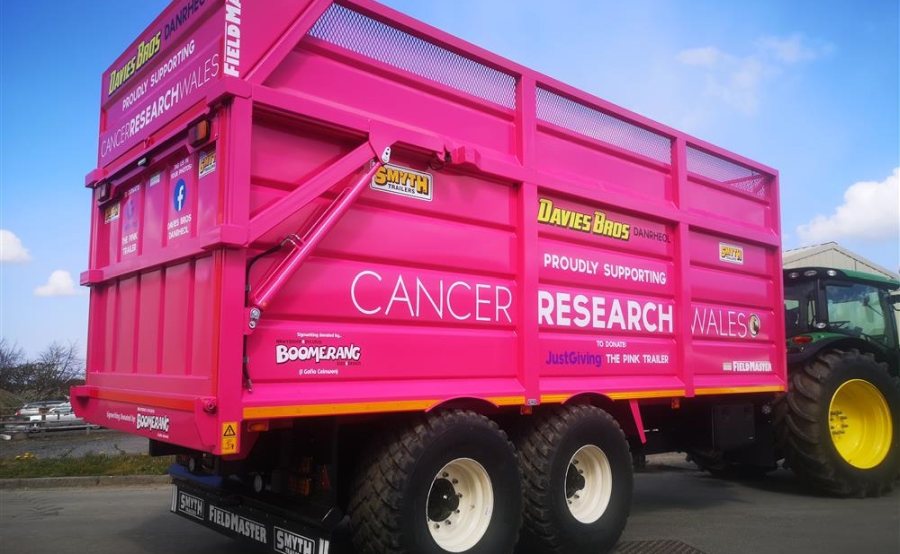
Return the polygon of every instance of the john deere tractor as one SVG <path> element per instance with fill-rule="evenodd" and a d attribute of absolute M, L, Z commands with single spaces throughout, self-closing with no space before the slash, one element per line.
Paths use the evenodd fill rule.
<path fill-rule="evenodd" d="M 890 295 L 900 287 L 900 282 L 861 272 L 814 267 L 784 270 L 788 377 L 788 392 L 776 396 L 760 395 L 752 405 L 734 407 L 730 414 L 689 413 L 682 427 L 687 430 L 683 448 L 698 466 L 722 477 L 755 478 L 777 469 L 779 460 L 816 489 L 840 496 L 877 496 L 891 489 L 900 475 L 900 356 L 896 316 L 899 297 Z M 728 443 L 715 435 L 724 425 L 725 430 L 739 429 L 746 440 Z M 714 434 L 693 432 L 712 427 Z"/>
<path fill-rule="evenodd" d="M 900 474 L 900 359 L 896 312 L 897 298 L 890 295 L 900 287 L 900 282 L 865 273 L 823 268 L 785 269 L 785 305 L 789 391 L 775 403 L 773 417 L 779 449 L 794 472 L 815 487 L 840 496 L 878 495 L 891 489 Z"/>

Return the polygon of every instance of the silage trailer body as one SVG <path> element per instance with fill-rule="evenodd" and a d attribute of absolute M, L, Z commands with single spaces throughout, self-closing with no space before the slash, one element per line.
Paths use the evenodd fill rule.
<path fill-rule="evenodd" d="M 778 182 L 773 170 L 598 99 L 373 2 L 178 0 L 172 3 L 103 75 L 98 165 L 85 179 L 93 194 L 89 267 L 80 280 L 91 289 L 86 386 L 75 388 L 73 406 L 85 420 L 226 461 L 244 459 L 270 430 L 314 420 L 417 414 L 455 405 L 487 412 L 527 414 L 547 406 L 583 401 L 624 407 L 620 425 L 638 442 L 643 438 L 642 407 L 785 389 Z"/>

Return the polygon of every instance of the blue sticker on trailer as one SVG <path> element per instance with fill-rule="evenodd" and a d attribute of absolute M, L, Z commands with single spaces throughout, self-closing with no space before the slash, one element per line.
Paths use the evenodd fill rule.
<path fill-rule="evenodd" d="M 176 184 L 173 190 L 173 202 L 175 210 L 179 213 L 183 208 L 187 198 L 187 186 L 184 179 L 179 179 Z"/>

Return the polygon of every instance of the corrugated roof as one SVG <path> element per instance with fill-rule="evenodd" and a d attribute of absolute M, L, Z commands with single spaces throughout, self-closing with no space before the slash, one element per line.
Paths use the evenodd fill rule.
<path fill-rule="evenodd" d="M 832 241 L 826 243 L 801 247 L 783 251 L 783 262 L 785 266 L 797 263 L 805 259 L 813 257 L 827 251 L 834 251 L 853 260 L 859 264 L 863 265 L 872 270 L 872 272 L 882 274 L 893 279 L 900 279 L 900 275 L 873 262 L 860 255 L 849 250 Z M 808 265 L 821 265 L 812 262 Z"/>

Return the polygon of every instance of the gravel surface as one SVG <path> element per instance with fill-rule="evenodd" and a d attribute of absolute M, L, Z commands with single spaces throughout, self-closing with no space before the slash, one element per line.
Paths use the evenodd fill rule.
<path fill-rule="evenodd" d="M 99 430 L 57 431 L 29 434 L 16 436 L 11 440 L 0 440 L 0 458 L 9 458 L 29 452 L 40 458 L 79 457 L 89 453 L 106 454 L 139 454 L 148 452 L 148 439 L 137 436 L 106 429 Z"/>
<path fill-rule="evenodd" d="M 900 490 L 880 498 L 854 499 L 833 499 L 804 492 L 788 472 L 781 470 L 758 482 L 732 482 L 715 479 L 682 463 L 683 457 L 671 456 L 672 466 L 648 460 L 648 470 L 637 474 L 631 516 L 618 550 L 619 554 L 689 552 L 711 554 L 893 554 L 900 552 Z M 240 554 L 258 551 L 170 512 L 171 486 L 147 486 L 143 487 L 95 487 L 87 489 L 21 490 L 0 491 L 0 552 L 35 554 L 78 552 L 97 554 Z M 345 536 L 334 537 L 331 554 L 352 554 Z"/>
<path fill-rule="evenodd" d="M 683 454 L 649 455 L 647 468 L 635 474 L 635 493 L 630 519 L 617 552 L 698 552 L 708 554 L 750 554 L 786 552 L 793 554 L 900 553 L 900 490 L 878 499 L 834 499 L 807 492 L 788 471 L 779 470 L 763 480 L 738 482 L 716 479 L 687 463 Z M 167 554 L 247 553 L 247 546 L 168 513 L 171 487 L 158 485 L 118 486 L 112 481 L 103 487 L 42 490 L 10 489 L 0 491 L 0 551 L 21 553 L 88 552 L 94 554 L 140 552 Z M 89 452 L 147 452 L 147 439 L 108 430 L 51 433 L 14 441 L 0 441 L 0 458 L 31 452 L 41 457 L 76 456 Z M 345 535 L 334 536 L 333 554 L 351 554 Z M 82 486 L 70 483 L 62 487 Z"/>

